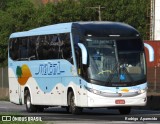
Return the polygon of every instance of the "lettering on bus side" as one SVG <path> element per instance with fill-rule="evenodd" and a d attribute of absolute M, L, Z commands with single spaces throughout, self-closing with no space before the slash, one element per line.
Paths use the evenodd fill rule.
<path fill-rule="evenodd" d="M 38 71 L 34 74 L 37 75 L 59 75 L 65 72 L 66 71 L 61 70 L 61 67 L 60 62 L 56 63 L 47 62 L 49 63 L 45 64 L 40 64 L 38 68 Z"/>

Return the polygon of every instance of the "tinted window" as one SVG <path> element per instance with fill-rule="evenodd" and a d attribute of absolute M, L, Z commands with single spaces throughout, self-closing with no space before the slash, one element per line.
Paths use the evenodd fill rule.
<path fill-rule="evenodd" d="M 15 39 L 11 39 L 9 45 L 9 53 L 10 57 L 14 60 L 19 60 L 17 61 L 24 60 L 28 60 L 28 38 L 13 38 Z"/>
<path fill-rule="evenodd" d="M 28 40 L 28 54 L 29 60 L 33 60 L 37 59 L 36 52 L 36 44 L 35 40 L 36 42 L 36 37 L 29 37 Z"/>
<path fill-rule="evenodd" d="M 124 39 L 126 40 L 122 39 L 124 40 L 117 40 L 117 49 L 120 51 L 142 51 L 143 49 L 143 42 L 139 39 L 126 39 L 128 40 Z"/>
<path fill-rule="evenodd" d="M 70 37 L 69 33 L 65 34 L 51 35 L 42 36 L 38 36 L 36 42 L 36 50 L 38 59 L 42 60 L 47 59 L 67 59 L 71 58 L 71 50 Z"/>
<path fill-rule="evenodd" d="M 69 33 L 65 33 L 63 34 L 59 34 L 47 35 L 37 36 L 18 38 L 10 39 L 9 48 L 10 57 L 14 60 L 39 60 L 56 59 L 66 59 L 70 61 L 73 61 L 71 60 L 72 56 L 71 51 L 70 34 Z"/>
<path fill-rule="evenodd" d="M 9 45 L 10 45 L 9 48 L 9 53 L 10 57 L 14 60 L 17 60 L 18 58 L 18 51 L 19 47 L 18 40 L 16 39 L 11 39 Z"/>
<path fill-rule="evenodd" d="M 70 36 L 69 34 L 60 34 L 60 40 L 62 41 L 61 52 L 62 55 L 60 56 L 61 58 L 70 60 L 72 56 L 71 49 Z"/>
<path fill-rule="evenodd" d="M 18 59 L 21 60 L 27 60 L 28 58 L 28 38 L 20 38 L 16 39 L 18 40 L 18 45 L 19 43 L 18 47 L 19 45 L 18 50 Z"/>

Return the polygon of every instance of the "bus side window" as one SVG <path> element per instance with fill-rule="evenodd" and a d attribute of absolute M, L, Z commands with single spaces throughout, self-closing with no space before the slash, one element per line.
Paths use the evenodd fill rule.
<path fill-rule="evenodd" d="M 41 60 L 45 60 L 49 59 L 49 46 L 48 35 L 44 35 L 46 36 L 38 36 L 36 42 L 36 49 L 37 55 L 40 61 Z"/>
<path fill-rule="evenodd" d="M 14 43 L 16 39 L 10 39 L 9 42 L 9 57 L 14 60 L 15 60 L 14 53 Z"/>
<path fill-rule="evenodd" d="M 9 52 L 9 56 L 12 60 L 13 58 L 13 45 L 14 39 L 10 39 L 9 42 L 9 50 L 8 48 Z"/>
<path fill-rule="evenodd" d="M 49 46 L 50 44 L 49 51 L 49 58 L 52 59 L 59 59 L 58 55 L 58 51 L 59 49 L 56 43 L 58 42 L 58 38 L 57 35 L 50 35 L 49 38 L 50 36 L 49 40 L 50 38 Z"/>
<path fill-rule="evenodd" d="M 28 39 L 26 38 L 19 38 L 19 55 L 18 53 L 19 57 L 19 60 L 28 60 L 28 54 L 27 45 Z"/>
<path fill-rule="evenodd" d="M 64 34 L 62 34 L 60 35 L 60 39 L 63 44 L 61 47 L 61 50 L 62 58 L 67 60 L 71 62 L 73 64 L 72 52 L 71 47 L 70 34 L 68 33 Z"/>
<path fill-rule="evenodd" d="M 28 54 L 29 60 L 36 60 L 36 44 L 35 46 L 36 41 L 35 43 L 36 38 L 34 37 L 29 37 L 28 40 L 29 41 L 28 44 Z"/>
<path fill-rule="evenodd" d="M 37 56 L 39 60 L 43 60 L 43 41 L 41 37 L 42 36 L 37 36 L 36 41 L 36 48 Z"/>
<path fill-rule="evenodd" d="M 19 45 L 18 47 L 18 42 L 16 38 L 15 39 L 11 39 L 10 41 L 9 52 L 9 56 L 12 58 L 10 59 L 17 60 L 18 60 L 18 49 Z"/>
<path fill-rule="evenodd" d="M 49 42 L 48 35 L 46 35 L 42 38 L 44 38 L 43 41 L 43 59 L 46 59 L 44 60 L 50 59 L 49 56 Z"/>

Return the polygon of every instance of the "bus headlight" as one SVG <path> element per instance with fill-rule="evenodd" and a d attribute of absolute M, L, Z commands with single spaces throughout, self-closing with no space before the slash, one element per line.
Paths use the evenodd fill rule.
<path fill-rule="evenodd" d="M 101 94 L 101 91 L 100 91 L 93 89 L 92 88 L 92 92 L 95 94 L 99 94 L 97 95 Z"/>
<path fill-rule="evenodd" d="M 145 92 L 145 90 L 140 90 L 140 92 L 141 94 Z"/>
<path fill-rule="evenodd" d="M 141 89 L 143 90 L 139 90 L 138 93 L 141 94 L 146 92 L 148 90 L 144 89 Z"/>
<path fill-rule="evenodd" d="M 85 87 L 88 91 L 98 95 L 101 94 L 101 91 L 90 88 L 85 86 Z"/>

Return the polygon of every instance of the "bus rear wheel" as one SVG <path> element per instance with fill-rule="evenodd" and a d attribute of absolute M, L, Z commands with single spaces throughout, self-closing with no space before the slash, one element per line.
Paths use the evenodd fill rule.
<path fill-rule="evenodd" d="M 26 96 L 26 108 L 27 112 L 37 112 L 37 110 L 36 106 L 31 104 L 31 97 L 29 91 L 27 91 Z"/>
<path fill-rule="evenodd" d="M 75 98 L 74 93 L 70 91 L 68 94 L 68 111 L 73 114 L 80 114 L 82 112 L 82 108 L 76 106 L 75 103 Z"/>
<path fill-rule="evenodd" d="M 131 110 L 131 107 L 120 107 L 119 110 L 120 114 L 126 115 L 124 114 L 130 114 Z"/>

